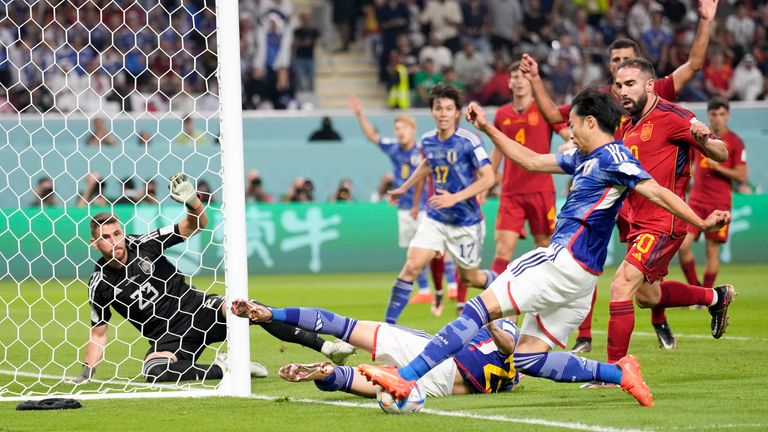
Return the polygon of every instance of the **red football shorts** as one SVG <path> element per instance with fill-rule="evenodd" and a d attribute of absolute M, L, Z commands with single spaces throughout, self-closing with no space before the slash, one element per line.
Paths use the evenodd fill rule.
<path fill-rule="evenodd" d="M 691 202 L 689 205 L 692 210 L 700 217 L 704 219 L 710 215 L 715 210 L 730 211 L 730 207 Z M 718 230 L 704 233 L 707 240 L 724 243 L 728 240 L 729 228 L 730 225 L 727 225 Z M 688 223 L 688 232 L 694 234 L 695 240 L 699 239 L 701 232 L 698 228 Z"/>
<path fill-rule="evenodd" d="M 496 230 L 505 230 L 518 232 L 521 238 L 526 238 L 525 221 L 527 218 L 532 235 L 550 235 L 554 232 L 555 222 L 555 194 L 550 192 L 540 192 L 538 193 L 522 194 L 500 197 L 500 203 L 497 216 L 496 225 Z"/>
<path fill-rule="evenodd" d="M 666 234 L 662 234 L 654 232 L 640 232 L 632 235 L 628 240 L 631 245 L 624 259 L 642 272 L 647 280 L 652 283 L 668 274 L 668 267 L 671 260 L 677 253 L 685 237 L 673 238 Z"/>

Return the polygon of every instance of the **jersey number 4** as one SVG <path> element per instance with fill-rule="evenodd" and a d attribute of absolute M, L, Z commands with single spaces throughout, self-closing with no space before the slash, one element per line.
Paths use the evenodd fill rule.
<path fill-rule="evenodd" d="M 139 289 L 130 295 L 130 298 L 134 300 L 138 300 L 138 305 L 139 309 L 143 310 L 147 308 L 159 295 L 158 291 L 147 281 L 140 285 Z"/>

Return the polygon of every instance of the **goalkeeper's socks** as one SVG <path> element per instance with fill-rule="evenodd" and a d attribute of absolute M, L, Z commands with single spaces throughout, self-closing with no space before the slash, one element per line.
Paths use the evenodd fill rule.
<path fill-rule="evenodd" d="M 532 376 L 549 379 L 558 382 L 583 382 L 598 381 L 620 385 L 623 373 L 619 366 L 579 357 L 567 352 L 548 352 L 546 353 L 536 353 L 514 354 L 514 366 L 520 372 Z"/>
<path fill-rule="evenodd" d="M 332 335 L 347 342 L 357 323 L 356 319 L 348 318 L 323 309 L 309 308 L 272 308 L 273 321 L 279 321 L 299 328 L 311 332 Z"/>
<path fill-rule="evenodd" d="M 490 316 L 481 298 L 477 297 L 469 301 L 460 316 L 455 320 L 443 327 L 425 347 L 423 351 L 407 365 L 399 369 L 400 376 L 408 381 L 419 379 L 440 363 L 459 352 L 480 330 L 483 326 L 490 321 Z"/>
<path fill-rule="evenodd" d="M 314 381 L 317 388 L 323 391 L 337 391 L 350 392 L 355 375 L 355 368 L 348 366 L 335 366 L 332 374 L 325 378 Z"/>
<path fill-rule="evenodd" d="M 417 284 L 420 292 L 424 292 L 429 293 L 429 288 L 427 274 L 428 274 L 428 270 L 426 266 L 425 266 L 421 273 L 419 275 L 416 281 Z"/>
<path fill-rule="evenodd" d="M 487 278 L 485 283 L 484 283 L 482 287 L 483 289 L 487 289 L 493 282 L 498 276 L 498 273 L 492 270 L 486 269 L 487 270 L 483 270 Z"/>
<path fill-rule="evenodd" d="M 396 323 L 399 317 L 406 306 L 410 297 L 413 287 L 413 282 L 408 282 L 398 278 L 392 288 L 391 294 L 385 317 L 386 323 L 392 324 Z"/>

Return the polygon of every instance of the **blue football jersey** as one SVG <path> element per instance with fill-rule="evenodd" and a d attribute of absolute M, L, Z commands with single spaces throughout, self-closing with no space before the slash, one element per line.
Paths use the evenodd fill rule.
<path fill-rule="evenodd" d="M 575 259 L 584 267 L 597 275 L 602 272 L 607 253 L 607 248 L 619 210 L 629 191 L 640 182 L 651 178 L 631 152 L 619 140 L 598 148 L 586 155 L 574 149 L 556 155 L 557 162 L 566 173 L 573 176 L 571 189 L 563 206 L 558 215 L 552 242 L 567 248 Z"/>
<path fill-rule="evenodd" d="M 436 190 L 445 190 L 452 193 L 460 192 L 474 182 L 476 170 L 490 163 L 487 153 L 479 137 L 466 129 L 457 128 L 456 132 L 447 141 L 439 141 L 436 129 L 424 134 L 419 142 L 419 147 L 428 161 L 432 174 L 432 187 Z M 473 197 L 444 209 L 434 209 L 428 206 L 427 213 L 428 217 L 445 224 L 457 226 L 467 226 L 479 223 L 484 219 L 477 199 Z"/>
<path fill-rule="evenodd" d="M 504 354 L 500 353 L 489 331 L 484 326 L 468 344 L 454 356 L 454 360 L 463 379 L 473 387 L 478 393 L 491 393 L 511 391 L 520 379 L 514 366 L 512 354 Z M 494 325 L 511 334 L 517 343 L 519 335 L 519 330 L 513 322 L 508 320 L 497 320 Z"/>
<path fill-rule="evenodd" d="M 395 139 L 389 138 L 381 138 L 379 142 L 379 147 L 389 158 L 393 167 L 394 186 L 396 188 L 403 184 L 411 175 L 422 159 L 421 153 L 416 145 L 410 150 L 403 150 Z M 411 187 L 406 193 L 399 198 L 398 209 L 409 210 L 413 208 L 413 197 L 415 187 Z M 427 193 L 422 193 L 418 209 L 422 210 L 426 207 Z"/>

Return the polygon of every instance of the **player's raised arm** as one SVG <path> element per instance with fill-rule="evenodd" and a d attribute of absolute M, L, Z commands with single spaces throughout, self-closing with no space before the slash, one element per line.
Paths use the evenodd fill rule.
<path fill-rule="evenodd" d="M 380 140 L 380 137 L 376 130 L 363 113 L 362 106 L 359 99 L 355 96 L 349 98 L 350 108 L 357 119 L 367 139 L 374 144 L 378 144 Z"/>
<path fill-rule="evenodd" d="M 466 119 L 489 137 L 499 151 L 516 163 L 528 171 L 536 172 L 563 173 L 562 168 L 558 165 L 555 155 L 549 154 L 540 154 L 529 149 L 523 146 L 506 136 L 488 121 L 481 107 L 477 104 L 473 102 L 468 105 Z"/>
<path fill-rule="evenodd" d="M 730 223 L 731 219 L 731 212 L 725 211 L 715 210 L 708 216 L 706 220 L 702 220 L 681 198 L 671 191 L 661 186 L 654 179 L 650 179 L 639 182 L 633 190 L 641 195 L 650 201 L 666 210 L 673 215 L 697 227 L 703 231 L 715 231 Z"/>
<path fill-rule="evenodd" d="M 546 121 L 550 124 L 556 124 L 568 121 L 562 115 L 554 101 L 549 95 L 545 85 L 539 74 L 538 63 L 527 53 L 522 56 L 520 64 L 520 69 L 524 77 L 530 81 L 534 99 L 539 109 Z"/>
<path fill-rule="evenodd" d="M 727 147 L 722 140 L 712 138 L 710 128 L 705 124 L 697 120 L 692 120 L 691 125 L 691 133 L 693 137 L 702 149 L 705 155 L 716 162 L 723 162 L 727 160 L 728 156 L 728 152 Z"/>
<path fill-rule="evenodd" d="M 699 0 L 699 10 L 700 18 L 695 38 L 692 44 L 689 56 L 688 61 L 676 69 L 672 74 L 673 81 L 675 92 L 679 93 L 703 66 L 705 61 L 713 22 L 719 0 Z"/>
<path fill-rule="evenodd" d="M 188 238 L 194 235 L 207 226 L 208 222 L 208 217 L 203 204 L 197 195 L 196 191 L 186 174 L 178 173 L 170 177 L 169 182 L 170 196 L 176 201 L 185 205 L 187 209 L 187 214 L 185 218 L 178 223 L 179 233 L 182 237 Z"/>

